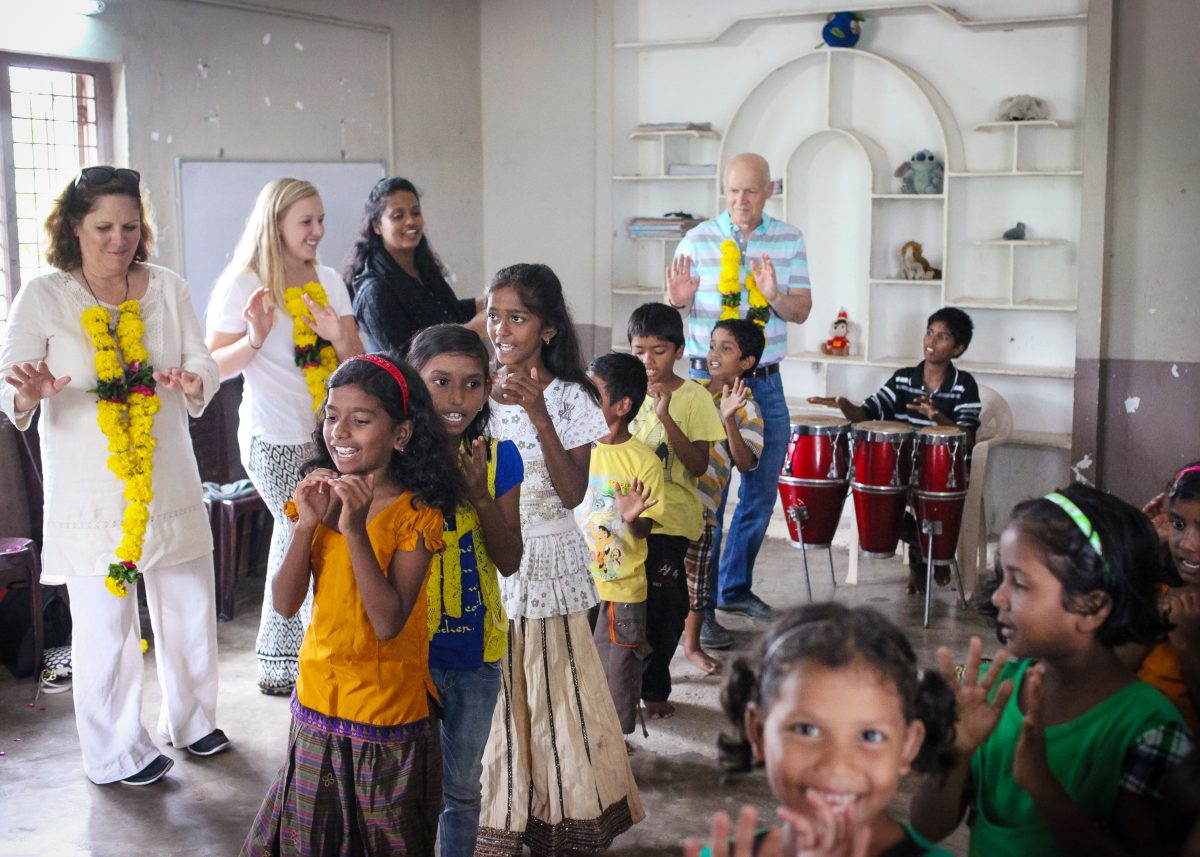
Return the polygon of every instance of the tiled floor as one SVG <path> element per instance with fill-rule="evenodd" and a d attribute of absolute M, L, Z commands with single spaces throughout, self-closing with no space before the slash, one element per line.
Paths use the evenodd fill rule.
<path fill-rule="evenodd" d="M 287 699 L 263 697 L 256 689 L 253 649 L 263 578 L 253 577 L 239 581 L 237 618 L 219 626 L 221 674 L 219 724 L 229 734 L 234 748 L 216 757 L 201 759 L 167 748 L 178 762 L 165 780 L 151 788 L 91 785 L 82 774 L 70 693 L 43 697 L 30 708 L 32 681 L 17 681 L 0 668 L 0 855 L 71 857 L 75 855 L 235 855 L 267 788 L 284 757 L 288 722 Z M 676 717 L 650 724 L 650 737 L 635 736 L 632 764 L 649 818 L 618 839 L 611 852 L 620 855 L 677 854 L 685 836 L 705 836 L 710 813 L 749 802 L 773 813 L 774 802 L 760 772 L 722 785 L 715 763 L 714 737 L 726 725 L 718 706 L 719 678 L 700 676 L 679 654 L 674 662 Z M 944 644 L 960 653 L 973 633 L 992 639 L 990 621 L 958 606 L 952 589 L 935 592 L 932 629 L 922 630 L 921 601 L 904 594 L 905 569 L 898 560 L 863 560 L 858 586 L 831 587 L 823 554 L 810 554 L 815 598 L 871 605 L 904 627 L 924 664 L 932 665 L 937 647 Z M 799 554 L 781 539 L 768 539 L 758 565 L 756 592 L 774 606 L 795 605 L 806 599 Z M 146 656 L 145 722 L 153 726 L 159 700 L 152 653 Z M 737 637 L 737 650 L 750 647 L 760 626 L 749 619 L 721 617 Z M 962 854 L 966 846 L 961 828 L 945 845 Z M 834 557 L 840 579 L 844 576 L 848 555 L 835 549 Z M 901 814 L 908 801 L 902 792 L 894 804 Z"/>

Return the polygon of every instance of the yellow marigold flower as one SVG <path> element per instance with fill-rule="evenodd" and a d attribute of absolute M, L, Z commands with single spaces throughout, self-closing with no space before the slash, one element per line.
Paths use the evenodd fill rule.
<path fill-rule="evenodd" d="M 123 598 L 128 595 L 128 590 L 122 582 L 112 577 L 105 577 L 105 586 L 114 596 Z"/>
<path fill-rule="evenodd" d="M 146 504 L 138 502 L 132 502 L 127 505 L 125 510 L 124 521 L 126 526 L 132 525 L 144 529 L 150 518 L 149 510 Z"/>
<path fill-rule="evenodd" d="M 325 346 L 320 351 L 320 359 L 321 365 L 330 375 L 338 367 L 336 350 L 331 346 Z"/>
<path fill-rule="evenodd" d="M 122 377 L 124 370 L 120 360 L 114 351 L 108 350 L 98 350 L 95 355 L 94 362 L 94 367 L 100 380 L 105 381 L 111 381 Z"/>
<path fill-rule="evenodd" d="M 139 300 L 128 300 L 120 304 L 118 308 L 121 313 L 135 317 L 140 317 L 141 306 Z"/>
<path fill-rule="evenodd" d="M 145 638 L 141 638 L 140 643 L 141 651 L 144 655 L 148 650 L 149 646 L 148 642 Z"/>

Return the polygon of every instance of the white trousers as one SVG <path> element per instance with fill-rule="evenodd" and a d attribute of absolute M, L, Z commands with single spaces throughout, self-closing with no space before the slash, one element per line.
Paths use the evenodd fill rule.
<path fill-rule="evenodd" d="M 142 724 L 141 709 L 144 671 L 136 587 L 124 598 L 115 597 L 105 587 L 103 577 L 70 578 L 67 583 L 73 624 L 72 637 L 73 698 L 85 773 L 96 784 L 112 783 L 137 773 L 160 753 Z M 214 730 L 218 682 L 216 615 L 212 554 L 176 565 L 152 567 L 143 577 L 154 638 L 158 680 L 163 695 L 157 732 L 175 747 L 183 747 L 198 740 Z"/>

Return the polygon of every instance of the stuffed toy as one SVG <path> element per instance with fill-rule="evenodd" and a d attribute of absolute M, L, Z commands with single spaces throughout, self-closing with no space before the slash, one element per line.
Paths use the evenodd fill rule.
<path fill-rule="evenodd" d="M 1025 240 L 1027 232 L 1027 228 L 1025 222 L 1018 222 L 1015 226 L 1007 230 L 1003 234 L 1003 238 L 1007 240 Z"/>
<path fill-rule="evenodd" d="M 821 352 L 827 355 L 844 356 L 849 355 L 849 342 L 847 335 L 849 326 L 847 313 L 845 309 L 841 309 L 832 325 L 833 337 L 820 345 Z"/>
<path fill-rule="evenodd" d="M 944 171 L 943 166 L 930 150 L 920 150 L 896 169 L 894 176 L 902 178 L 900 192 L 918 194 L 938 194 L 942 193 Z"/>
<path fill-rule="evenodd" d="M 1048 119 L 1048 109 L 1046 103 L 1043 99 L 1027 94 L 1022 94 L 1009 97 L 1002 100 L 998 117 L 998 121 L 1017 121 L 1044 120 Z"/>
<path fill-rule="evenodd" d="M 922 254 L 922 245 L 915 241 L 909 241 L 902 246 L 900 253 L 902 261 L 902 268 L 901 275 L 903 279 L 912 280 L 935 280 L 941 277 L 941 270 L 932 266 Z"/>
<path fill-rule="evenodd" d="M 818 48 L 826 44 L 832 47 L 854 47 L 859 40 L 861 33 L 861 27 L 860 22 L 865 21 L 865 16 L 858 12 L 843 11 L 830 14 L 822 30 L 823 43 L 816 46 Z"/>

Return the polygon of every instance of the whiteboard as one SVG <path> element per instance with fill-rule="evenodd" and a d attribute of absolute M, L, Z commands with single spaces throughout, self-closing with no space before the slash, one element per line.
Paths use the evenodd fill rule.
<path fill-rule="evenodd" d="M 338 161 L 334 162 L 194 160 L 176 159 L 183 274 L 189 285 L 198 316 L 202 319 L 215 282 L 228 263 L 260 190 L 268 181 L 285 176 L 311 181 L 318 189 L 324 206 L 326 233 L 318 249 L 321 263 L 341 272 L 358 234 L 369 191 L 385 174 L 384 162 Z"/>

